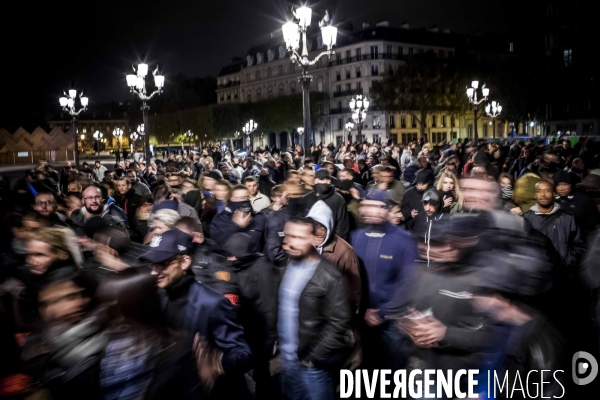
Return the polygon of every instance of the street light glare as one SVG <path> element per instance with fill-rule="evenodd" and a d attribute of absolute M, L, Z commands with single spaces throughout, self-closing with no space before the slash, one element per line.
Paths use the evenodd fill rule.
<path fill-rule="evenodd" d="M 472 87 L 475 89 L 477 89 L 479 85 L 479 81 L 474 80 L 473 82 L 472 80 Z"/>
<path fill-rule="evenodd" d="M 327 46 L 328 49 L 332 49 L 330 48 L 335 45 L 337 40 L 337 28 L 332 26 L 323 26 L 321 29 L 323 44 Z"/>
<path fill-rule="evenodd" d="M 83 107 L 87 107 L 89 102 L 89 98 L 85 96 L 84 96 L 80 98 L 81 104 Z"/>
<path fill-rule="evenodd" d="M 67 98 L 65 97 L 61 97 L 60 96 L 59 101 L 61 107 L 66 107 L 67 105 Z"/>
<path fill-rule="evenodd" d="M 306 6 L 303 6 L 295 10 L 295 15 L 299 22 L 300 27 L 305 28 L 309 26 L 310 26 L 311 22 L 312 14 L 312 9 Z"/>
<path fill-rule="evenodd" d="M 148 72 L 148 65 L 144 63 L 140 63 L 138 66 L 137 75 L 142 78 L 146 76 Z"/>
<path fill-rule="evenodd" d="M 72 100 L 73 99 L 76 97 L 77 93 L 78 92 L 74 89 L 71 89 L 67 92 L 69 92 L 69 96 Z"/>
<path fill-rule="evenodd" d="M 282 30 L 283 34 L 285 43 L 288 50 L 296 50 L 299 48 L 300 34 L 299 28 L 298 24 L 292 22 L 288 22 L 282 25 Z"/>

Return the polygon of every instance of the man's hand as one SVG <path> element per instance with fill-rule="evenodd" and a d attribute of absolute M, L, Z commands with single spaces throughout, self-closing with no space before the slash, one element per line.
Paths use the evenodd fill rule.
<path fill-rule="evenodd" d="M 235 211 L 233 215 L 232 220 L 235 224 L 241 228 L 243 228 L 247 227 L 250 223 L 252 219 L 252 216 L 250 212 L 246 212 L 240 211 L 239 209 Z"/>
<path fill-rule="evenodd" d="M 193 348 L 196 360 L 196 364 L 199 377 L 207 392 L 211 390 L 215 383 L 218 377 L 224 373 L 221 363 L 222 354 L 223 353 L 213 348 L 199 333 L 196 333 L 193 344 Z"/>
<path fill-rule="evenodd" d="M 350 193 L 354 199 L 359 200 L 360 200 L 360 194 L 358 190 L 356 188 L 352 187 L 349 190 Z"/>
<path fill-rule="evenodd" d="M 444 204 L 443 208 L 449 207 L 452 206 L 453 200 L 453 198 L 449 196 L 444 196 L 443 199 Z"/>
<path fill-rule="evenodd" d="M 379 326 L 382 322 L 378 314 L 379 310 L 380 309 L 368 309 L 365 314 L 364 318 L 368 326 L 373 327 Z"/>
<path fill-rule="evenodd" d="M 418 215 L 419 211 L 414 209 L 411 212 L 411 217 L 413 218 L 417 217 L 415 216 Z"/>
<path fill-rule="evenodd" d="M 444 339 L 447 329 L 447 327 L 439 320 L 433 317 L 427 317 L 420 320 L 414 321 L 414 325 L 410 328 L 409 333 L 410 337 L 417 346 L 427 348 L 436 346 L 440 341 Z"/>

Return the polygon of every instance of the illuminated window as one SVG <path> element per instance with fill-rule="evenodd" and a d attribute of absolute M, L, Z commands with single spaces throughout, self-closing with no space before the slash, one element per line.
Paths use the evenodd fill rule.
<path fill-rule="evenodd" d="M 572 49 L 567 49 L 563 51 L 564 61 L 564 65 L 565 67 L 569 67 L 572 63 Z"/>

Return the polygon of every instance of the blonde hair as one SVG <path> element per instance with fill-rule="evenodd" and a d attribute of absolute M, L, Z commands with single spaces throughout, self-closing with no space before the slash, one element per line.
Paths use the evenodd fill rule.
<path fill-rule="evenodd" d="M 67 255 L 71 255 L 70 247 L 68 245 L 65 235 L 65 229 L 56 227 L 44 227 L 46 228 L 41 228 L 34 233 L 36 234 L 29 235 L 27 238 L 28 241 L 38 241 L 43 242 L 49 244 L 52 248 L 54 252 L 63 252 L 67 254 Z"/>
<path fill-rule="evenodd" d="M 463 208 L 464 198 L 460 190 L 457 176 L 453 173 L 449 171 L 444 171 L 439 174 L 438 179 L 436 183 L 436 190 L 442 191 L 443 184 L 445 178 L 449 178 L 453 180 L 454 186 L 454 190 L 458 204 L 459 208 Z"/>
<path fill-rule="evenodd" d="M 154 221 L 159 221 L 165 224 L 168 227 L 172 229 L 181 217 L 177 211 L 168 209 L 161 209 L 149 215 L 151 216 L 148 221 L 148 225 L 152 228 L 154 227 Z"/>

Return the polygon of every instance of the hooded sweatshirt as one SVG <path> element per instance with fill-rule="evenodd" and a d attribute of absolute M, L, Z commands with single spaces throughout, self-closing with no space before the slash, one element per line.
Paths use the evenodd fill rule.
<path fill-rule="evenodd" d="M 327 204 L 323 200 L 318 200 L 309 211 L 307 217 L 325 226 L 327 232 L 324 240 L 316 249 L 322 256 L 336 266 L 343 275 L 348 287 L 351 300 L 356 307 L 358 307 L 362 292 L 362 284 L 360 274 L 360 265 L 356 253 L 350 244 L 338 236 L 333 231 L 333 213 Z"/>

